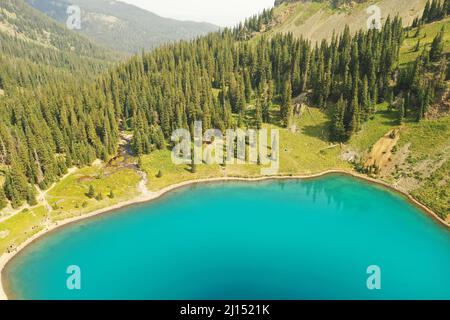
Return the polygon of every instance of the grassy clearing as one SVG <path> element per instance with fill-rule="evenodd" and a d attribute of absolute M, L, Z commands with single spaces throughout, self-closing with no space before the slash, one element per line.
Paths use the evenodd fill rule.
<path fill-rule="evenodd" d="M 445 219 L 450 213 L 450 177 L 450 167 L 448 155 L 450 151 L 450 115 L 436 120 L 424 120 L 418 123 L 411 119 L 407 119 L 405 123 L 401 126 L 396 125 L 395 118 L 395 112 L 390 112 L 382 109 L 377 113 L 376 117 L 365 124 L 364 129 L 350 140 L 349 146 L 361 153 L 369 148 L 385 134 L 395 128 L 400 128 L 400 139 L 396 148 L 399 150 L 408 145 L 408 155 L 405 163 L 398 163 L 400 172 L 397 170 L 389 177 L 383 179 L 392 183 L 399 180 L 405 183 L 402 187 L 410 190 L 411 195 Z"/>
<path fill-rule="evenodd" d="M 388 132 L 393 128 L 397 127 L 396 122 L 396 116 L 394 112 L 388 111 L 387 107 L 388 107 L 387 103 L 377 105 L 377 111 L 373 119 L 366 122 L 363 126 L 362 130 L 356 134 L 352 136 L 348 144 L 351 148 L 359 152 L 364 152 L 373 145 Z"/>
<path fill-rule="evenodd" d="M 137 186 L 140 180 L 139 176 L 135 170 L 130 168 L 122 168 L 110 170 L 97 166 L 82 168 L 62 181 L 50 191 L 46 198 L 49 204 L 53 209 L 52 216 L 54 220 L 59 220 L 74 216 L 83 214 L 121 202 L 137 196 L 138 192 Z M 102 200 L 92 199 L 86 195 L 91 185 L 95 188 L 95 195 L 102 194 Z M 115 197 L 113 198 L 107 197 L 112 189 Z"/>
<path fill-rule="evenodd" d="M 280 33 L 285 33 L 292 32 L 295 34 L 299 32 L 301 33 L 301 30 L 312 16 L 316 14 L 321 10 L 329 9 L 329 5 L 327 3 L 309 2 L 304 3 L 300 2 L 301 3 L 284 4 L 274 8 L 274 13 L 275 21 L 279 22 L 273 29 L 266 33 L 271 36 Z"/>
<path fill-rule="evenodd" d="M 422 26 L 420 34 L 416 38 L 415 36 L 417 32 L 417 28 L 412 29 L 408 33 L 408 37 L 406 37 L 401 48 L 400 53 L 400 58 L 399 63 L 403 66 L 407 64 L 416 60 L 416 59 L 423 51 L 425 49 L 429 50 L 431 46 L 432 41 L 440 31 L 443 26 L 446 31 L 444 34 L 444 52 L 450 52 L 450 18 L 447 19 Z M 419 50 L 415 51 L 417 44 L 420 38 L 420 43 Z"/>
<path fill-rule="evenodd" d="M 0 254 L 9 250 L 7 249 L 13 249 L 32 236 L 42 230 L 48 213 L 44 206 L 40 206 L 30 210 L 25 210 L 9 219 L 0 223 Z"/>
<path fill-rule="evenodd" d="M 411 156 L 414 161 L 420 161 L 442 154 L 450 145 L 450 115 L 436 120 L 424 120 L 419 123 L 413 122 L 408 123 L 402 128 L 401 132 L 402 136 L 400 141 L 400 145 L 404 145 L 407 143 L 411 143 Z"/>
<path fill-rule="evenodd" d="M 280 156 L 281 174 L 312 174 L 331 169 L 346 169 L 351 168 L 349 164 L 340 160 L 341 149 L 339 145 L 334 147 L 328 140 L 328 132 L 329 120 L 326 114 L 315 108 L 309 108 L 300 118 L 295 120 L 297 128 L 296 133 L 285 129 L 280 131 L 280 139 L 281 145 Z"/>
<path fill-rule="evenodd" d="M 304 24 L 305 24 L 307 20 L 320 10 L 323 9 L 327 8 L 327 6 L 325 6 L 325 3 L 320 3 L 314 2 L 307 5 L 304 5 L 306 4 L 301 5 L 296 8 L 296 12 L 292 19 L 292 21 L 296 27 L 300 27 Z"/>
<path fill-rule="evenodd" d="M 389 176 L 382 178 L 387 182 L 394 183 L 402 177 L 402 187 L 410 191 L 411 195 L 437 213 L 443 218 L 450 217 L 450 177 L 449 153 L 450 149 L 450 115 L 434 120 L 423 120 L 418 123 L 413 119 L 406 119 L 404 124 L 400 126 L 396 124 L 396 113 L 387 111 L 387 104 L 379 104 L 377 113 L 373 119 L 364 124 L 362 131 L 352 137 L 348 144 L 350 148 L 362 154 L 370 148 L 389 131 L 396 128 L 400 128 L 400 139 L 395 149 L 399 150 L 408 145 L 407 160 L 403 163 L 398 163 L 398 169 Z"/>
<path fill-rule="evenodd" d="M 443 166 L 432 174 L 432 176 L 428 179 L 426 181 L 423 186 L 411 192 L 414 197 L 419 201 L 433 210 L 437 213 L 445 220 L 449 214 L 450 216 L 450 201 L 449 203 L 450 195 L 450 160 L 447 160 Z"/>
<path fill-rule="evenodd" d="M 196 179 L 215 177 L 220 174 L 220 166 L 216 165 L 211 166 L 203 165 L 198 165 L 196 173 L 191 173 L 191 165 L 176 165 L 172 162 L 170 150 L 158 150 L 142 157 L 142 166 L 148 176 L 148 182 L 147 186 L 149 190 L 154 191 L 159 190 L 170 185 L 189 180 Z M 157 177 L 159 170 L 162 174 L 162 177 Z"/>
<path fill-rule="evenodd" d="M 318 109 L 311 108 L 303 116 L 295 120 L 297 128 L 295 132 L 273 125 L 268 125 L 264 127 L 280 130 L 280 174 L 288 175 L 317 173 L 329 169 L 349 169 L 351 165 L 339 159 L 341 151 L 340 145 L 330 148 L 331 144 L 327 141 L 328 131 L 328 117 Z M 195 173 L 191 173 L 191 165 L 177 165 L 173 164 L 169 150 L 162 150 L 143 157 L 142 162 L 143 167 L 148 174 L 148 188 L 153 191 L 178 183 L 191 180 L 220 177 L 255 177 L 260 176 L 262 167 L 255 164 L 233 165 L 198 165 Z M 161 177 L 157 177 L 159 171 L 163 172 Z M 277 111 L 273 110 L 274 116 Z"/>

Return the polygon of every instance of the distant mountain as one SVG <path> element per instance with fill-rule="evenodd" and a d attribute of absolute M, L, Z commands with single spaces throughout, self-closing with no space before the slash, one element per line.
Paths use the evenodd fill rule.
<path fill-rule="evenodd" d="M 0 90 L 7 88 L 35 86 L 39 84 L 52 83 L 60 81 L 65 81 L 70 78 L 86 79 L 94 76 L 109 67 L 113 61 L 117 61 L 121 56 L 111 50 L 95 44 L 84 36 L 71 31 L 30 6 L 22 0 L 0 0 Z"/>
<path fill-rule="evenodd" d="M 135 53 L 143 49 L 150 49 L 161 44 L 174 41 L 191 39 L 218 29 L 218 27 L 211 24 L 176 20 L 161 17 L 153 13 L 119 1 L 109 0 L 25 0 L 32 6 L 56 20 L 65 24 L 68 18 L 67 9 L 70 5 L 80 6 L 81 12 L 81 27 L 80 32 L 101 44 L 117 51 L 129 53 Z"/>

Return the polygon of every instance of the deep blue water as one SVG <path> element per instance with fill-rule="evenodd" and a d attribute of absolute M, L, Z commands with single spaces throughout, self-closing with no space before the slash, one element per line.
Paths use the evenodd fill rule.
<path fill-rule="evenodd" d="M 259 183 L 222 183 L 190 187 L 176 191 L 155 202 L 131 207 L 73 225 L 51 234 L 29 247 L 8 266 L 6 273 L 10 289 L 16 297 L 26 299 L 450 299 L 450 232 L 398 195 L 382 188 L 348 177 L 335 175 L 313 180 L 274 181 Z M 81 268 L 81 290 L 68 290 L 66 286 L 66 268 L 75 264 Z M 366 283 L 369 275 L 365 272 L 370 264 L 381 267 L 381 290 L 368 290 Z"/>

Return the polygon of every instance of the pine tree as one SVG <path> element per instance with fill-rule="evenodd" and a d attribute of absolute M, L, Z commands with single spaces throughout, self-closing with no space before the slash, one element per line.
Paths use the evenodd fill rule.
<path fill-rule="evenodd" d="M 357 93 L 356 91 L 355 94 L 351 102 L 351 104 L 350 108 L 352 116 L 351 121 L 349 127 L 348 134 L 352 134 L 358 132 L 360 129 L 360 110 Z"/>
<path fill-rule="evenodd" d="M 244 73 L 245 89 L 245 99 L 247 103 L 250 103 L 252 96 L 252 90 L 251 77 L 248 71 L 246 69 Z"/>
<path fill-rule="evenodd" d="M 285 81 L 283 93 L 282 97 L 282 101 L 280 110 L 281 118 L 282 122 L 285 127 L 289 127 L 290 123 L 292 119 L 292 90 L 290 81 Z"/>
<path fill-rule="evenodd" d="M 430 12 L 430 8 L 431 4 L 429 0 L 428 0 L 425 6 L 424 11 L 422 17 L 422 21 L 428 22 Z"/>
<path fill-rule="evenodd" d="M 342 94 L 338 102 L 335 106 L 333 115 L 331 132 L 331 136 L 332 140 L 341 142 L 345 140 L 346 136 L 346 132 L 344 124 L 344 118 L 346 103 L 344 100 Z"/>
<path fill-rule="evenodd" d="M 2 187 L 0 187 L 0 210 L 4 209 L 7 205 L 7 201 L 4 191 Z"/>
<path fill-rule="evenodd" d="M 262 116 L 262 110 L 261 101 L 259 97 L 256 102 L 255 111 L 255 119 L 256 127 L 258 130 L 262 128 L 263 119 Z"/>
<path fill-rule="evenodd" d="M 400 104 L 398 108 L 397 119 L 397 124 L 400 125 L 402 124 L 404 119 L 405 113 L 405 99 L 402 99 Z"/>
<path fill-rule="evenodd" d="M 420 49 L 421 39 L 418 39 L 418 40 L 414 49 L 414 52 L 419 52 Z"/>
<path fill-rule="evenodd" d="M 370 100 L 368 85 L 368 80 L 366 76 L 363 81 L 363 85 L 361 91 L 361 96 L 362 108 L 364 116 L 364 120 L 368 120 L 369 118 L 373 116 L 372 103 L 371 98 Z"/>
<path fill-rule="evenodd" d="M 16 208 L 20 207 L 23 203 L 27 199 L 29 192 L 28 184 L 25 176 L 20 169 L 19 165 L 16 163 L 14 163 L 10 171 L 7 173 L 5 181 L 4 189 L 6 197 L 10 200 L 12 207 Z"/>
<path fill-rule="evenodd" d="M 193 161 L 191 164 L 191 173 L 195 174 L 196 172 L 197 174 L 197 164 Z"/>
<path fill-rule="evenodd" d="M 418 110 L 417 114 L 416 121 L 419 122 L 422 120 L 424 114 L 425 104 L 425 94 L 422 89 L 419 93 L 419 99 L 418 104 L 419 102 Z"/>
<path fill-rule="evenodd" d="M 440 60 L 443 53 L 444 47 L 443 39 L 444 35 L 444 25 L 439 33 L 434 39 L 432 43 L 429 56 L 431 61 L 435 62 Z"/>
<path fill-rule="evenodd" d="M 394 94 L 392 89 L 389 90 L 388 99 L 388 110 L 391 111 L 394 109 Z"/>
<path fill-rule="evenodd" d="M 272 105 L 273 100 L 274 90 L 272 81 L 266 83 L 263 90 L 263 95 L 262 114 L 263 122 L 270 123 L 271 119 L 270 113 L 270 109 Z"/>
<path fill-rule="evenodd" d="M 92 184 L 91 186 L 90 184 L 89 189 L 86 195 L 87 197 L 92 199 L 93 198 L 95 197 L 95 189 Z"/>
<path fill-rule="evenodd" d="M 31 206 L 33 206 L 37 205 L 36 195 L 36 191 L 34 187 L 30 186 L 29 185 L 27 191 L 27 195 L 26 199 L 27 203 Z"/>
<path fill-rule="evenodd" d="M 414 36 L 414 38 L 418 38 L 420 35 L 422 28 L 422 23 L 419 23 L 418 27 L 417 28 L 416 32 Z"/>

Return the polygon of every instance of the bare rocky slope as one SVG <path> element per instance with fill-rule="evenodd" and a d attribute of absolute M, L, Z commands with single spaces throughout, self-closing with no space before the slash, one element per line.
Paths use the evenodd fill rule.
<path fill-rule="evenodd" d="M 298 37 L 302 36 L 313 41 L 319 41 L 323 39 L 331 39 L 334 30 L 337 34 L 342 32 L 347 24 L 352 32 L 354 32 L 367 27 L 367 21 L 372 21 L 371 18 L 375 18 L 373 11 L 369 12 L 367 11 L 370 6 L 375 5 L 379 7 L 381 16 L 381 23 L 383 23 L 388 16 L 394 16 L 398 14 L 402 19 L 405 26 L 410 26 L 415 17 L 422 14 L 424 8 L 427 0 L 389 0 L 373 1 L 369 0 L 351 1 L 341 1 L 345 3 L 336 6 L 332 4 L 336 1 L 326 0 L 321 1 L 301 0 L 277 0 L 275 3 L 274 20 L 270 33 L 292 33 Z"/>

